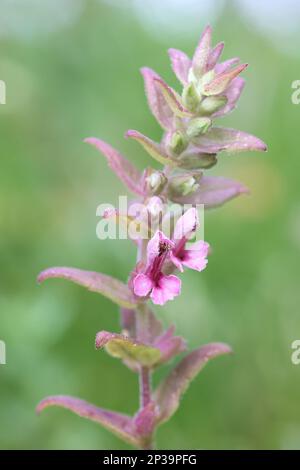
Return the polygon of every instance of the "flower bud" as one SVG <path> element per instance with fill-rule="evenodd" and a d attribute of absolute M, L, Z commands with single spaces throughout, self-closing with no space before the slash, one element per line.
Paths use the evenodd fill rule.
<path fill-rule="evenodd" d="M 185 152 L 181 157 L 178 162 L 178 166 L 185 169 L 205 169 L 210 168 L 216 164 L 217 163 L 217 159 L 216 154 L 201 153 L 191 152 Z"/>
<path fill-rule="evenodd" d="M 163 190 L 167 182 L 167 180 L 166 176 L 162 172 L 149 169 L 145 177 L 145 188 L 148 195 L 156 195 L 160 194 Z"/>
<path fill-rule="evenodd" d="M 171 136 L 168 144 L 169 150 L 173 153 L 177 155 L 180 155 L 186 148 L 188 144 L 188 143 L 185 137 L 181 131 L 177 130 L 178 131 L 173 132 Z"/>
<path fill-rule="evenodd" d="M 199 182 L 202 176 L 202 171 L 194 174 L 187 174 L 179 175 L 172 177 L 169 181 L 168 190 L 168 194 L 171 198 L 175 196 L 186 196 L 191 194 L 196 191 L 199 187 Z"/>
<path fill-rule="evenodd" d="M 197 137 L 202 134 L 205 134 L 211 126 L 212 125 L 212 121 L 207 117 L 199 117 L 201 118 L 196 118 L 191 120 L 188 125 L 186 133 L 187 133 L 188 138 L 193 139 L 191 138 Z"/>
<path fill-rule="evenodd" d="M 183 103 L 186 108 L 195 113 L 201 101 L 201 96 L 198 92 L 196 86 L 194 82 L 190 82 L 187 86 L 184 87 L 182 97 Z"/>
<path fill-rule="evenodd" d="M 218 111 L 225 106 L 228 100 L 227 100 L 226 96 L 212 96 L 205 98 L 201 103 L 199 107 L 199 112 L 202 114 L 210 115 Z"/>

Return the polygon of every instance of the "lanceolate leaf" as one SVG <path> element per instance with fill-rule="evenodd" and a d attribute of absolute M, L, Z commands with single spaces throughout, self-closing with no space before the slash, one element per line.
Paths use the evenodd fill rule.
<path fill-rule="evenodd" d="M 52 278 L 60 278 L 69 280 L 86 288 L 91 291 L 99 293 L 108 298 L 120 306 L 128 308 L 136 308 L 136 302 L 127 286 L 120 281 L 107 275 L 98 272 L 86 271 L 79 269 L 67 267 L 52 267 L 41 272 L 38 277 L 38 282 L 42 282 L 47 279 Z"/>
<path fill-rule="evenodd" d="M 193 141 L 199 152 L 208 153 L 212 153 L 214 154 L 223 151 L 230 153 L 246 151 L 266 151 L 268 146 L 260 139 L 252 135 L 245 132 L 229 128 L 217 127 L 213 127 L 205 134 Z"/>
<path fill-rule="evenodd" d="M 196 76 L 205 73 L 207 69 L 209 58 L 211 50 L 211 42 L 212 30 L 210 26 L 207 26 L 204 31 L 201 37 L 198 45 L 194 54 L 192 63 Z"/>
<path fill-rule="evenodd" d="M 85 138 L 84 142 L 88 143 L 92 145 L 105 156 L 110 167 L 127 188 L 132 192 L 139 195 L 144 195 L 143 189 L 141 183 L 142 176 L 140 172 L 124 157 L 115 149 L 105 142 L 95 137 Z"/>
<path fill-rule="evenodd" d="M 133 446 L 138 447 L 139 445 L 139 439 L 137 435 L 135 435 L 133 421 L 131 417 L 126 415 L 99 408 L 80 399 L 69 396 L 58 395 L 56 396 L 50 396 L 42 400 L 37 407 L 37 411 L 38 413 L 51 406 L 58 406 L 69 410 L 81 417 L 87 418 L 100 424 L 105 428 Z"/>
<path fill-rule="evenodd" d="M 225 72 L 216 76 L 211 82 L 204 86 L 204 94 L 208 96 L 215 95 L 217 95 L 224 92 L 232 80 L 240 74 L 248 65 L 249 64 L 243 64 L 238 66 L 234 69 L 227 72 Z"/>
<path fill-rule="evenodd" d="M 222 177 L 207 176 L 203 176 L 199 183 L 199 189 L 190 195 L 178 197 L 173 196 L 172 200 L 180 204 L 204 204 L 206 210 L 217 207 L 242 194 L 248 193 L 250 191 L 243 184 L 233 180 Z"/>
<path fill-rule="evenodd" d="M 189 70 L 191 66 L 191 61 L 187 55 L 183 52 L 179 50 L 170 48 L 172 49 L 168 49 L 169 56 L 171 60 L 171 64 L 174 72 L 177 77 L 182 84 L 185 85 L 188 83 L 188 76 Z"/>
<path fill-rule="evenodd" d="M 175 160 L 171 159 L 164 151 L 160 145 L 150 139 L 139 132 L 134 130 L 129 130 L 125 135 L 126 137 L 131 138 L 137 141 L 149 154 L 152 157 L 159 162 L 164 165 L 174 165 L 176 164 Z"/>
<path fill-rule="evenodd" d="M 154 80 L 157 85 L 161 91 L 167 103 L 174 114 L 174 115 L 182 118 L 187 117 L 191 117 L 193 116 L 182 104 L 180 96 L 170 87 L 161 79 L 155 78 Z"/>
<path fill-rule="evenodd" d="M 104 347 L 111 356 L 121 359 L 125 361 L 129 361 L 132 365 L 140 365 L 150 367 L 157 363 L 160 359 L 161 355 L 160 350 L 129 338 L 123 335 L 112 333 L 106 331 L 102 331 L 98 333 L 97 332 L 95 344 L 97 349 L 100 349 Z"/>
<path fill-rule="evenodd" d="M 159 386 L 155 393 L 155 401 L 157 402 L 159 409 L 159 422 L 163 422 L 169 419 L 174 414 L 178 407 L 181 397 L 191 382 L 202 369 L 209 360 L 220 355 L 231 353 L 231 349 L 228 345 L 221 343 L 211 343 L 193 351 L 182 360 L 179 363 L 167 377 Z"/>
<path fill-rule="evenodd" d="M 162 90 L 160 89 L 154 79 L 161 79 L 159 75 L 155 72 L 149 68 L 145 67 L 141 69 L 144 80 L 146 96 L 147 96 L 149 107 L 152 113 L 159 123 L 163 129 L 168 130 L 172 129 L 173 123 L 173 114 L 163 95 Z"/>

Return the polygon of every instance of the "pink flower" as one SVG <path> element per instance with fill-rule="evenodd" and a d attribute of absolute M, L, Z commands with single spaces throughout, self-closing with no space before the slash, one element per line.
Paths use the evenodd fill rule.
<path fill-rule="evenodd" d="M 192 244 L 189 249 L 186 249 L 186 243 L 196 230 L 196 229 L 199 224 L 196 208 L 190 208 L 185 214 L 178 219 L 175 228 L 173 238 L 175 245 L 170 253 L 170 258 L 174 265 L 182 272 L 183 270 L 183 266 L 199 271 L 204 270 L 208 262 L 207 257 L 209 248 L 209 244 L 202 240 Z"/>
<path fill-rule="evenodd" d="M 157 231 L 153 238 L 149 242 L 147 248 L 147 262 L 145 271 L 136 275 L 133 280 L 133 290 L 136 296 L 141 297 L 145 297 L 149 296 L 152 300 L 154 304 L 163 305 L 169 300 L 172 300 L 181 293 L 181 282 L 179 278 L 173 275 L 164 275 L 162 271 L 163 265 L 168 256 L 171 249 L 175 246 L 173 242 L 166 237 L 161 231 Z"/>

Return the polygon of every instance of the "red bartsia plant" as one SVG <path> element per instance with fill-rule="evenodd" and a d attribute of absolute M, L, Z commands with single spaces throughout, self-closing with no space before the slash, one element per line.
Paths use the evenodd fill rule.
<path fill-rule="evenodd" d="M 56 267 L 45 270 L 38 277 L 39 282 L 52 278 L 62 278 L 72 281 L 109 298 L 121 307 L 121 333 L 97 332 L 95 345 L 97 349 L 104 349 L 112 356 L 121 359 L 124 364 L 139 375 L 140 395 L 140 407 L 134 417 L 96 407 L 82 400 L 68 396 L 50 396 L 41 401 L 37 408 L 39 412 L 52 405 L 64 407 L 83 417 L 96 421 L 128 443 L 138 448 L 151 449 L 156 428 L 171 417 L 178 408 L 180 399 L 190 382 L 211 358 L 232 352 L 228 345 L 220 343 L 211 343 L 186 354 L 154 391 L 151 387 L 151 376 L 157 367 L 170 361 L 187 349 L 185 339 L 175 335 L 174 325 L 164 331 L 161 322 L 150 308 L 149 303 L 161 305 L 181 294 L 181 281 L 175 272 L 190 268 L 200 272 L 206 268 L 209 244 L 200 240 L 188 246 L 187 242 L 193 237 L 199 224 L 196 206 L 202 204 L 207 209 L 217 207 L 248 190 L 241 183 L 219 176 L 208 176 L 205 171 L 214 166 L 222 153 L 254 150 L 265 151 L 267 147 L 260 139 L 238 130 L 215 126 L 214 121 L 226 115 L 234 109 L 244 87 L 244 79 L 239 76 L 248 64 L 238 65 L 239 58 L 218 62 L 224 47 L 223 42 L 211 48 L 211 29 L 208 25 L 203 34 L 191 61 L 184 52 L 173 49 L 169 50 L 172 67 L 183 88 L 181 95 L 165 83 L 161 77 L 149 68 L 142 69 L 148 103 L 151 111 L 164 131 L 161 143 L 156 143 L 136 130 L 129 130 L 125 136 L 135 140 L 156 160 L 164 166 L 161 172 L 148 167 L 142 174 L 114 148 L 97 138 L 85 139 L 105 156 L 110 167 L 124 184 L 135 196 L 135 200 L 143 204 L 143 209 L 134 215 L 116 210 L 106 210 L 103 215 L 104 219 L 133 227 L 138 236 L 129 235 L 137 245 L 137 261 L 126 284 L 105 274 L 64 267 Z M 178 203 L 182 209 L 181 216 L 170 224 L 168 233 L 163 229 L 164 221 L 173 219 L 167 207 L 169 202 Z M 146 226 L 147 237 L 141 235 Z M 150 227 L 149 214 L 152 222 Z"/>

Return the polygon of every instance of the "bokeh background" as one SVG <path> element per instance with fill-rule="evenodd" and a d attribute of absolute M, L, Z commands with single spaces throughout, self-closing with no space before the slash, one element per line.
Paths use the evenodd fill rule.
<path fill-rule="evenodd" d="M 269 153 L 224 156 L 212 173 L 241 179 L 253 193 L 205 215 L 205 236 L 214 249 L 207 270 L 201 274 L 186 271 L 182 296 L 157 311 L 165 323 L 175 322 L 180 333 L 187 337 L 191 348 L 210 341 L 224 341 L 232 345 L 236 355 L 212 361 L 194 381 L 175 416 L 157 432 L 158 448 L 177 449 L 213 448 L 227 449 L 300 448 L 300 368 L 291 363 L 291 342 L 300 338 L 299 303 L 300 200 L 299 195 L 299 131 L 300 107 L 291 103 L 291 83 L 300 77 L 300 5 L 298 0 L 106 0 L 0 0 L 0 78 L 7 83 L 7 103 L 0 106 L 0 147 L 1 151 L 0 196 L 0 337 L 7 344 L 7 365 L 0 365 L 0 447 L 6 449 L 127 449 L 126 445 L 94 423 L 79 418 L 65 410 L 53 408 L 36 417 L 35 406 L 47 394 L 70 394 L 107 408 L 133 413 L 138 405 L 136 376 L 115 359 L 94 350 L 94 334 L 101 329 L 117 331 L 119 327 L 118 309 L 109 301 L 78 286 L 57 279 L 37 287 L 36 274 L 44 268 L 55 264 L 102 271 L 125 280 L 134 260 L 134 250 L 129 241 L 99 241 L 96 237 L 96 206 L 103 202 L 115 203 L 124 190 L 98 153 L 82 142 L 84 137 L 93 135 L 103 138 L 119 149 L 141 169 L 149 163 L 149 157 L 133 142 L 124 141 L 123 134 L 129 128 L 135 128 L 159 140 L 161 131 L 147 108 L 139 67 L 146 65 L 155 69 L 172 85 L 177 87 L 166 52 L 169 47 L 177 47 L 191 54 L 205 25 L 209 22 L 214 28 L 214 41 L 226 40 L 224 59 L 237 55 L 250 64 L 245 74 L 247 85 L 237 110 L 221 123 L 256 134 L 269 144 Z M 155 382 L 167 373 L 167 365 L 155 376 Z"/>

